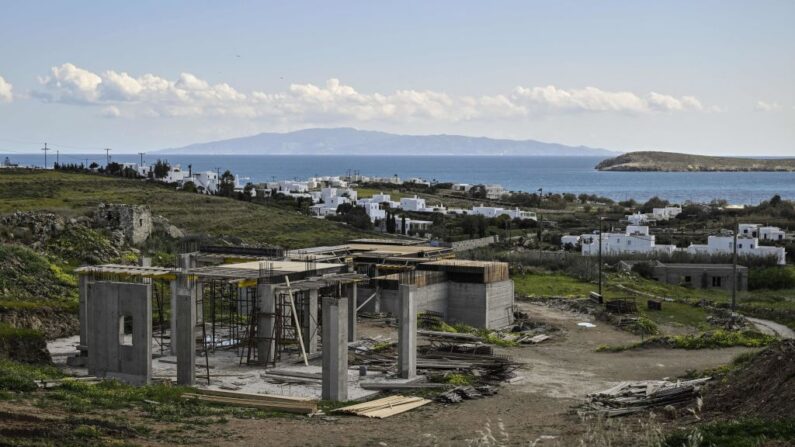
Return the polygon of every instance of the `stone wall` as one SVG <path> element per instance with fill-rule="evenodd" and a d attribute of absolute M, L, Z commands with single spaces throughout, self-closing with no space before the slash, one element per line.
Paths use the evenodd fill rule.
<path fill-rule="evenodd" d="M 113 230 L 120 230 L 128 243 L 135 245 L 145 242 L 151 234 L 153 229 L 153 221 L 151 212 L 148 206 L 142 205 L 112 204 L 100 204 L 97 208 L 94 214 L 95 224 L 100 227 L 104 227 Z"/>

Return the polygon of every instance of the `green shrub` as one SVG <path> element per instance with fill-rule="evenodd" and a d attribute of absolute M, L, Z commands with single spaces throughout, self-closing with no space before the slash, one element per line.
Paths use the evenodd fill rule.
<path fill-rule="evenodd" d="M 32 391 L 38 388 L 34 380 L 41 380 L 57 378 L 63 376 L 57 368 L 50 366 L 36 366 L 24 364 L 4 359 L 0 359 L 0 390 L 9 391 Z"/>
<path fill-rule="evenodd" d="M 795 420 L 789 419 L 774 421 L 751 419 L 741 419 L 732 421 L 721 421 L 705 424 L 692 430 L 678 431 L 668 436 L 663 443 L 663 447 L 678 447 L 695 445 L 705 447 L 753 447 L 764 445 L 766 441 L 784 441 L 784 444 L 773 443 L 769 445 L 792 445 L 786 443 L 795 439 Z"/>
<path fill-rule="evenodd" d="M 767 289 L 772 290 L 777 290 L 795 288 L 795 268 L 788 266 L 775 266 L 777 267 L 753 268 L 749 270 L 748 285 L 749 290 Z"/>

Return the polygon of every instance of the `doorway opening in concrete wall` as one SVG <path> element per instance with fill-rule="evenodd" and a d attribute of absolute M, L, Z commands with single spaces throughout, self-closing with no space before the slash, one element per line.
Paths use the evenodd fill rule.
<path fill-rule="evenodd" d="M 132 334 L 133 328 L 133 320 L 132 316 L 128 315 L 123 315 L 119 317 L 119 341 L 120 345 L 125 346 L 133 346 L 133 338 Z"/>

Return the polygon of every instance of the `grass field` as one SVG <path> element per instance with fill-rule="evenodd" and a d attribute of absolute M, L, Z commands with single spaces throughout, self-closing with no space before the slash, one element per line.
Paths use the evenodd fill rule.
<path fill-rule="evenodd" d="M 706 289 L 695 289 L 674 285 L 666 284 L 632 275 L 609 273 L 604 276 L 603 293 L 605 299 L 636 299 L 641 313 L 656 323 L 695 328 L 702 330 L 708 327 L 706 320 L 707 313 L 703 309 L 692 305 L 702 299 L 725 305 L 731 301 L 730 293 L 722 290 Z M 522 275 L 514 275 L 515 289 L 518 294 L 533 297 L 559 297 L 582 298 L 587 297 L 589 292 L 599 289 L 596 283 L 584 281 L 562 273 L 529 273 Z M 742 314 L 773 320 L 795 329 L 795 290 L 760 290 L 738 293 L 737 298 L 738 308 Z M 649 297 L 642 294 L 648 294 L 664 298 L 672 298 L 676 302 L 665 302 L 661 312 L 650 312 L 646 310 L 646 301 Z M 618 287 L 620 285 L 642 293 L 637 294 Z"/>
<path fill-rule="evenodd" d="M 341 243 L 352 238 L 361 237 L 369 234 L 334 223 L 305 216 L 294 210 L 275 206 L 249 203 L 226 198 L 181 192 L 167 186 L 143 181 L 96 175 L 46 171 L 14 170 L 1 170 L 0 175 L 0 214 L 22 211 L 51 211 L 71 215 L 77 215 L 89 212 L 99 203 L 147 204 L 155 215 L 162 215 L 189 234 L 236 237 L 250 243 L 273 244 L 288 248 Z"/>

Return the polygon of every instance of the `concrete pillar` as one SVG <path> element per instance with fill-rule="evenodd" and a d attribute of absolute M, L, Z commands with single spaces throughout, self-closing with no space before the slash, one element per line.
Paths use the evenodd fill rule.
<path fill-rule="evenodd" d="M 179 274 L 177 281 L 176 308 L 176 336 L 172 335 L 172 344 L 177 344 L 177 384 L 192 386 L 195 381 L 195 367 L 196 357 L 195 353 L 196 341 L 195 335 L 196 303 L 189 278 L 186 274 Z"/>
<path fill-rule="evenodd" d="M 312 289 L 307 292 L 307 295 L 303 302 L 304 309 L 303 310 L 302 335 L 307 354 L 317 353 L 318 349 L 317 316 L 318 317 L 318 289 Z"/>
<path fill-rule="evenodd" d="M 170 283 L 170 355 L 176 355 L 177 351 L 177 344 L 176 340 L 177 328 L 176 324 L 177 318 L 177 280 L 172 280 Z"/>
<path fill-rule="evenodd" d="M 259 284 L 257 287 L 257 303 L 258 307 L 257 312 L 257 338 L 256 342 L 258 362 L 264 364 L 271 362 L 275 359 L 275 332 L 274 334 L 276 320 L 275 316 L 276 306 L 276 298 L 273 287 L 269 284 Z"/>
<path fill-rule="evenodd" d="M 322 340 L 323 344 L 322 363 L 322 399 L 336 401 L 348 401 L 347 385 L 348 353 L 347 345 L 348 321 L 348 299 L 324 297 L 322 301 L 322 316 L 323 320 L 322 327 Z"/>
<path fill-rule="evenodd" d="M 400 378 L 409 379 L 416 377 L 417 325 L 417 317 L 415 295 L 416 286 L 405 285 L 401 284 L 399 287 L 400 309 L 398 343 L 398 373 Z"/>
<path fill-rule="evenodd" d="M 83 351 L 83 350 L 87 349 L 87 335 L 89 328 L 89 322 L 87 300 L 90 280 L 88 275 L 80 274 L 78 278 L 79 306 L 80 334 L 79 348 Z"/>
<path fill-rule="evenodd" d="M 357 295 L 357 288 L 354 282 L 347 287 L 348 307 L 348 330 L 347 332 L 348 342 L 352 342 L 357 340 L 357 308 L 358 304 Z"/>

